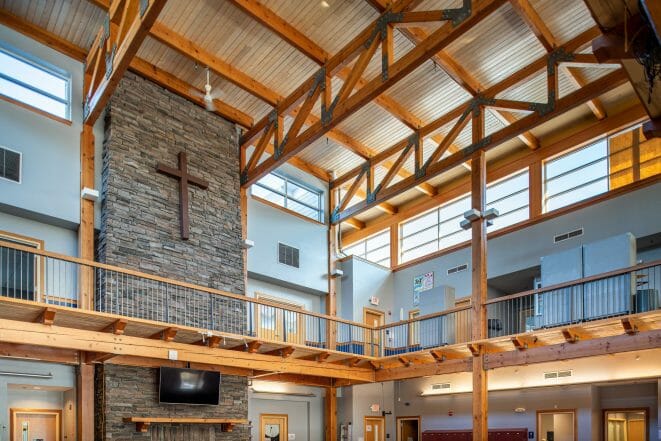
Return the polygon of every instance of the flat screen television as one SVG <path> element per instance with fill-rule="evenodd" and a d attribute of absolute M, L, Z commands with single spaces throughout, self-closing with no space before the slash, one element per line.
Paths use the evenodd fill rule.
<path fill-rule="evenodd" d="M 220 385 L 220 373 L 218 372 L 166 367 L 160 367 L 159 398 L 160 403 L 180 404 L 219 405 Z"/>

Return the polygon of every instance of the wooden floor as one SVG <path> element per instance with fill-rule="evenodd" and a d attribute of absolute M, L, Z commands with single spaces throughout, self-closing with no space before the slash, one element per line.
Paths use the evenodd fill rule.
<path fill-rule="evenodd" d="M 560 328 L 543 329 L 514 336 L 498 337 L 476 342 L 451 345 L 393 356 L 377 358 L 303 346 L 263 340 L 187 327 L 174 327 L 163 323 L 59 306 L 47 306 L 36 302 L 0 297 L 0 344 L 14 345 L 15 351 L 4 348 L 0 356 L 30 356 L 47 359 L 26 349 L 26 345 L 68 351 L 78 351 L 82 361 L 150 365 L 156 366 L 172 363 L 172 350 L 177 352 L 177 363 L 192 363 L 198 366 L 226 368 L 231 373 L 318 385 L 335 386 L 368 382 L 410 378 L 471 370 L 473 353 L 480 344 L 486 349 L 485 364 L 490 369 L 507 366 L 661 347 L 661 310 L 621 317 L 608 318 Z M 50 361 L 64 361 L 65 357 Z"/>

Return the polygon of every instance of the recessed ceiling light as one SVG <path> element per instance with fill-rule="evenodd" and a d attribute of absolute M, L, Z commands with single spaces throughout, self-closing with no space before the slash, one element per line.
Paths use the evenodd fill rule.
<path fill-rule="evenodd" d="M 330 4 L 325 0 L 321 0 L 320 5 L 324 8 L 329 8 L 330 6 Z"/>

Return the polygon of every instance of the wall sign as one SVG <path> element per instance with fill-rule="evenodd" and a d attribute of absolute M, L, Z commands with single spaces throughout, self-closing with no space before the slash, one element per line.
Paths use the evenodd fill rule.
<path fill-rule="evenodd" d="M 426 291 L 432 289 L 434 285 L 434 272 L 428 272 L 421 275 L 414 277 L 413 284 L 413 302 L 414 306 L 418 305 L 420 301 L 420 292 Z"/>

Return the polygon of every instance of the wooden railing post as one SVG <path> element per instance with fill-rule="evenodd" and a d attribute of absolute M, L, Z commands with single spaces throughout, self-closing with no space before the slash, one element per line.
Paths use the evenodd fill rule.
<path fill-rule="evenodd" d="M 472 319 L 471 341 L 480 341 L 487 337 L 486 303 L 487 297 L 487 249 L 486 220 L 482 217 L 472 223 L 472 239 L 471 243 L 472 255 L 472 293 L 471 297 Z M 472 396 L 473 430 L 473 440 L 487 440 L 488 432 L 488 411 L 487 372 L 484 367 L 484 346 L 479 344 L 479 351 L 473 358 L 472 368 L 473 384 Z M 471 161 L 471 207 L 484 214 L 486 206 L 486 159 L 484 151 L 479 151 Z M 484 130 L 484 109 L 478 108 L 473 115 L 473 139 L 481 140 Z"/>
<path fill-rule="evenodd" d="M 81 198 L 80 203 L 80 223 L 78 232 L 79 254 L 79 258 L 91 261 L 94 260 L 95 251 L 94 236 L 94 201 Z M 84 123 L 81 134 L 80 153 L 80 183 L 81 195 L 84 188 L 95 189 L 94 168 L 95 144 L 94 140 L 93 127 Z M 79 307 L 83 309 L 94 309 L 94 268 L 81 265 L 79 274 L 78 301 Z"/>

